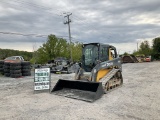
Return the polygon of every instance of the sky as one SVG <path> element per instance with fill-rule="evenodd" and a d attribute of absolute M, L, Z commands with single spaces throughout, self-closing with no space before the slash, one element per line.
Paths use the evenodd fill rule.
<path fill-rule="evenodd" d="M 72 13 L 70 16 L 70 25 L 72 41 L 75 42 L 77 41 L 83 43 L 99 42 L 102 43 L 110 44 L 116 47 L 119 54 L 126 52 L 131 53 L 139 47 L 140 43 L 146 40 L 151 44 L 153 39 L 160 36 L 160 0 L 0 0 L 0 48 L 5 49 L 11 49 L 27 51 L 33 51 L 38 49 L 47 39 L 47 35 L 53 34 L 59 37 L 65 38 L 69 42 L 68 33 L 68 25 L 63 23 L 67 20 L 66 15 Z"/>

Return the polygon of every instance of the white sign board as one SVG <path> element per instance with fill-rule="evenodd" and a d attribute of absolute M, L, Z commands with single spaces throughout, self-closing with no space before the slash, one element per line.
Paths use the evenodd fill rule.
<path fill-rule="evenodd" d="M 34 84 L 34 90 L 41 90 L 50 89 L 50 68 L 38 68 L 40 69 L 35 69 L 35 73 Z"/>

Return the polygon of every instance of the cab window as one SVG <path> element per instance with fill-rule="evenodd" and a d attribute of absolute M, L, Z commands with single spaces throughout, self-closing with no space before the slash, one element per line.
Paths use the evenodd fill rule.
<path fill-rule="evenodd" d="M 100 53 L 100 59 L 101 61 L 105 61 L 108 60 L 108 51 L 107 47 L 102 47 Z"/>

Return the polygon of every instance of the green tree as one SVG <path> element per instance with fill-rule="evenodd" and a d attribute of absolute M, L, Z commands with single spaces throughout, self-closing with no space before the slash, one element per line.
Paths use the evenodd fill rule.
<path fill-rule="evenodd" d="M 23 51 L 8 49 L 0 49 L 0 59 L 4 59 L 10 56 L 21 56 L 27 61 L 31 59 L 32 57 L 32 52 Z"/>
<path fill-rule="evenodd" d="M 160 37 L 158 37 L 154 39 L 153 39 L 152 43 L 153 41 L 153 47 L 152 45 L 153 51 L 153 53 L 152 54 L 155 59 L 160 59 Z"/>
<path fill-rule="evenodd" d="M 73 61 L 80 61 L 81 60 L 82 52 L 82 44 L 78 42 L 77 42 L 73 44 L 72 45 L 72 53 Z"/>
<path fill-rule="evenodd" d="M 130 54 L 126 52 L 122 55 L 128 55 Z"/>
<path fill-rule="evenodd" d="M 133 53 L 133 55 L 139 55 L 139 51 L 134 50 Z"/>
<path fill-rule="evenodd" d="M 35 60 L 37 64 L 38 63 L 42 64 L 54 59 L 57 57 L 65 57 L 69 59 L 70 59 L 70 46 L 72 49 L 72 53 L 73 61 L 79 61 L 81 57 L 82 53 L 82 44 L 78 43 L 79 42 L 73 43 L 72 41 L 71 46 L 65 39 L 61 38 L 58 38 L 54 35 L 49 35 L 46 43 L 45 43 L 37 50 L 36 55 L 37 56 L 36 59 L 34 59 L 30 60 L 33 62 Z"/>
<path fill-rule="evenodd" d="M 145 41 L 141 43 L 140 46 L 138 53 L 141 54 L 145 54 L 143 55 L 147 56 L 151 55 L 152 51 L 152 49 L 151 49 L 149 44 L 148 41 Z"/>
<path fill-rule="evenodd" d="M 46 50 L 45 45 L 42 46 L 44 47 L 40 47 L 37 51 L 36 53 L 37 53 L 35 60 L 35 63 L 40 63 L 41 64 L 45 63 L 49 60 L 49 56 Z"/>
<path fill-rule="evenodd" d="M 38 49 L 36 55 L 37 53 L 37 63 L 42 63 L 40 64 L 48 62 L 48 60 L 51 60 L 57 57 L 64 57 L 68 58 L 69 56 L 68 48 L 68 44 L 66 40 L 61 38 L 58 38 L 54 35 L 49 35 L 46 43 L 45 43 Z"/>

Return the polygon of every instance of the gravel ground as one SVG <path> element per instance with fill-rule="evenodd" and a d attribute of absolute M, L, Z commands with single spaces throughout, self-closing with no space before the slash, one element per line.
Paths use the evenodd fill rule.
<path fill-rule="evenodd" d="M 33 86 L 33 76 L 15 79 L 13 78 L 0 77 L 0 120 L 38 120 L 36 119 L 43 120 L 160 120 L 160 93 L 159 95 L 160 87 L 160 62 L 152 62 L 150 63 L 133 63 L 123 64 L 123 74 L 124 82 L 123 86 L 107 94 L 105 94 L 98 100 L 92 103 L 82 101 L 64 97 L 62 96 L 58 96 L 47 93 L 49 92 L 34 93 Z M 52 74 L 51 78 L 52 80 L 52 88 L 59 78 L 73 79 L 73 74 L 59 75 Z"/>

